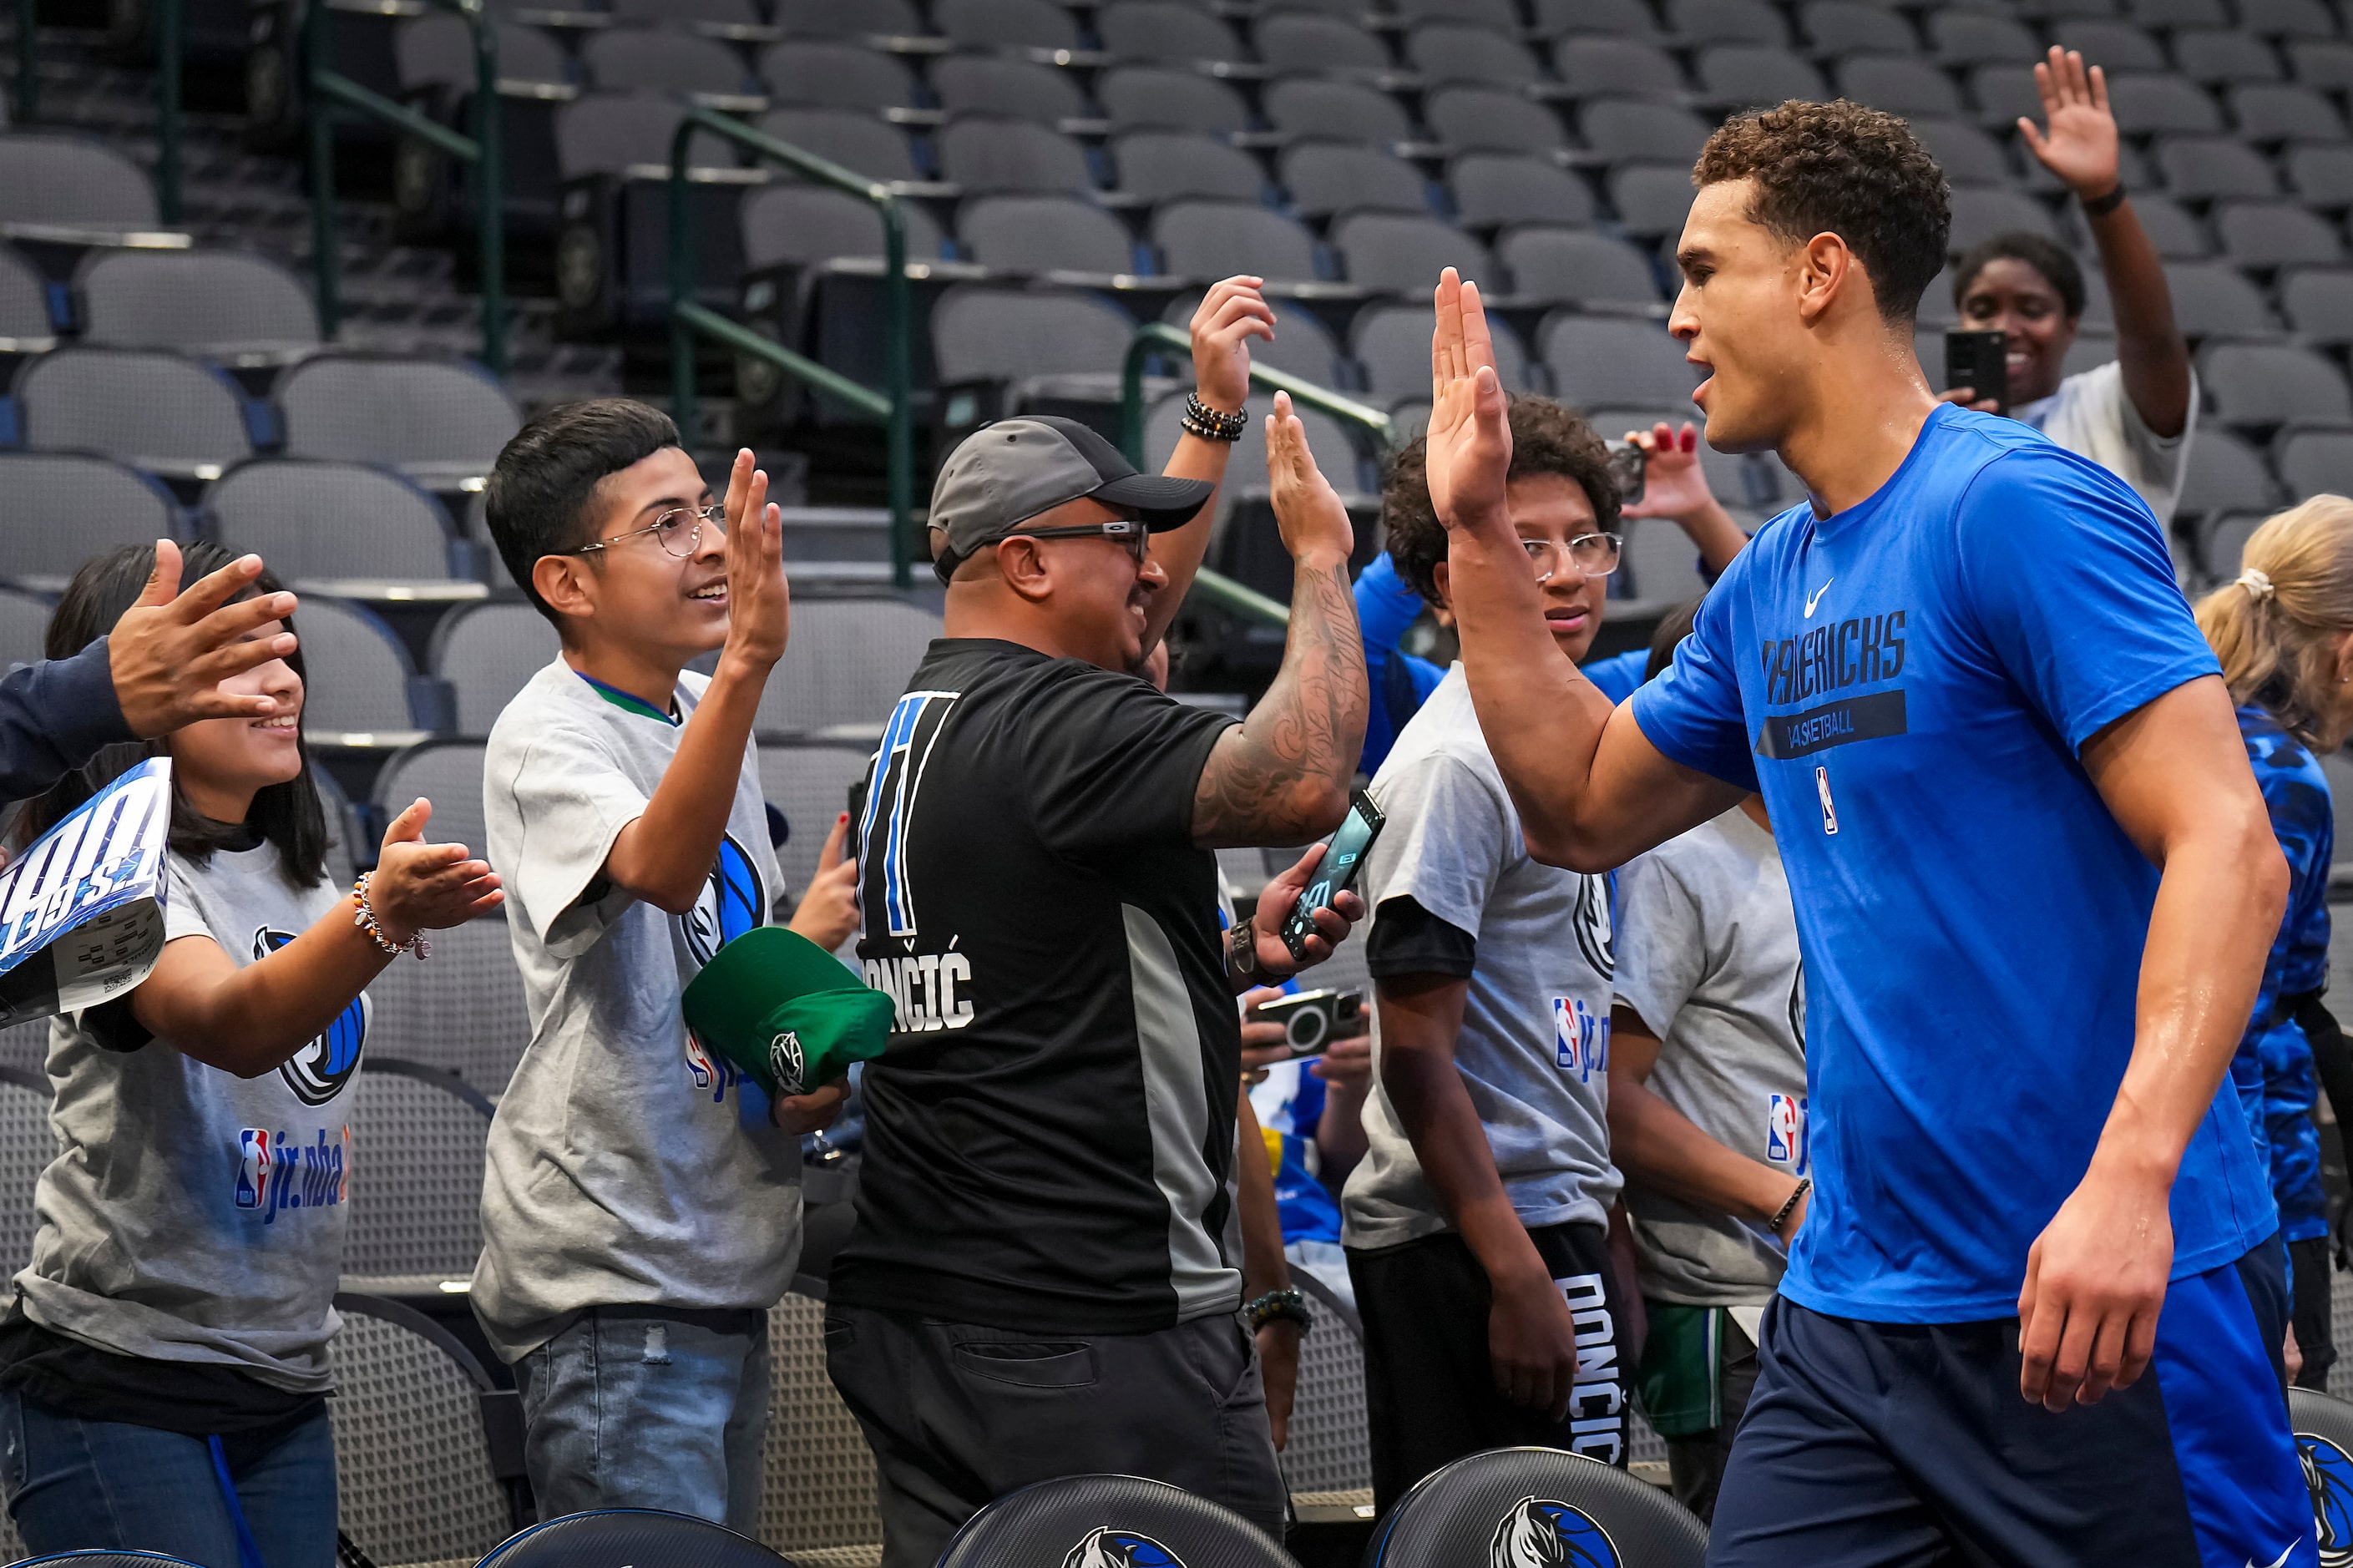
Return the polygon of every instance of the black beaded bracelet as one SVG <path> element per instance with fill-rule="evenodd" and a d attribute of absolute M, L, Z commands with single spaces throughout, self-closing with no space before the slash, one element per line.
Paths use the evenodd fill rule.
<path fill-rule="evenodd" d="M 1295 1289 L 1284 1289 L 1268 1292 L 1246 1304 L 1243 1312 L 1253 1333 L 1275 1320 L 1288 1320 L 1297 1324 L 1303 1334 L 1311 1331 L 1314 1325 L 1303 1294 Z"/>
<path fill-rule="evenodd" d="M 1776 1236 L 1813 1185 L 1810 1177 L 1800 1177 L 1794 1190 L 1770 1221 L 1769 1228 Z"/>
<path fill-rule="evenodd" d="M 1205 439 L 1232 443 L 1240 440 L 1248 425 L 1247 408 L 1229 414 L 1207 405 L 1196 395 L 1189 395 L 1179 426 L 1185 432 Z"/>
<path fill-rule="evenodd" d="M 2102 196 L 2082 200 L 2082 209 L 2088 217 L 2103 217 L 2117 209 L 2126 198 L 2127 193 L 2126 186 L 2120 182 Z"/>

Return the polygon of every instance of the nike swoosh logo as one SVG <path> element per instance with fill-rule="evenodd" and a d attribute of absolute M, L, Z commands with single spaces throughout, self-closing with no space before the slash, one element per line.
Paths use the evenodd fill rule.
<path fill-rule="evenodd" d="M 2264 1568 L 2283 1568 L 2296 1545 L 2300 1543 L 2300 1537 L 2295 1541 L 2292 1541 L 2289 1544 L 2274 1561 Z M 2247 1562 L 2246 1568 L 2257 1568 L 2251 1558 Z"/>
<path fill-rule="evenodd" d="M 1834 577 L 1827 581 L 1807 599 L 1804 610 L 1804 617 L 1810 619 L 1819 603 L 1821 596 L 1835 579 Z"/>

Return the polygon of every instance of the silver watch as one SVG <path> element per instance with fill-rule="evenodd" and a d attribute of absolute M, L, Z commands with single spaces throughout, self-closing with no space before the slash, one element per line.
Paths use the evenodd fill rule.
<path fill-rule="evenodd" d="M 1255 934 L 1252 921 L 1246 920 L 1233 924 L 1229 932 L 1229 964 L 1235 974 L 1245 980 L 1261 981 L 1268 978 L 1258 959 L 1255 950 Z"/>

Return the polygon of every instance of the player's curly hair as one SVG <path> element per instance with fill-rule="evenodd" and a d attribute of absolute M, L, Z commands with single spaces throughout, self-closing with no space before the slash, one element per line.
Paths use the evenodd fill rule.
<path fill-rule="evenodd" d="M 1612 531 L 1618 525 L 1621 503 L 1609 472 L 1605 442 L 1577 411 L 1546 397 L 1515 394 L 1507 397 L 1507 416 L 1514 447 L 1508 476 L 1512 480 L 1546 473 L 1567 478 L 1581 487 L 1594 510 L 1597 528 Z M 1428 491 L 1425 437 L 1418 435 L 1387 460 L 1382 489 L 1382 512 L 1387 550 L 1400 574 L 1428 605 L 1440 604 L 1433 569 L 1448 553 L 1447 531 L 1436 514 Z"/>
<path fill-rule="evenodd" d="M 1871 279 L 1882 316 L 1891 324 L 1913 321 L 1920 297 L 1945 263 L 1950 230 L 1949 188 L 1941 170 L 1902 119 L 1842 100 L 1827 103 L 1793 100 L 1732 117 L 1707 139 L 1694 167 L 1695 186 L 1748 178 L 1757 186 L 1749 217 L 1796 245 L 1824 232 L 1838 234 L 1854 253 Z"/>

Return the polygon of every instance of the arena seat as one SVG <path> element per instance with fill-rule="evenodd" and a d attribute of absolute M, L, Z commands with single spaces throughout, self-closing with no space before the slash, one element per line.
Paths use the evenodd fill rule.
<path fill-rule="evenodd" d="M 1669 100 L 1689 89 L 1690 84 L 1681 66 L 1662 47 L 1640 37 L 1576 34 L 1561 37 L 1553 49 L 1561 95 L 1571 98 L 1650 97 Z"/>
<path fill-rule="evenodd" d="M 18 589 L 0 587 L 0 674 L 19 665 L 37 662 L 42 657 L 50 608 L 48 601 Z M 0 483 L 5 483 L 5 465 L 0 463 Z M 0 1053 L 0 1064 L 9 1059 Z"/>
<path fill-rule="evenodd" d="M 1951 191 L 1951 226 L 1947 249 L 1956 256 L 1996 234 L 2024 231 L 2056 239 L 2057 228 L 2049 208 L 2022 192 L 2009 188 L 1960 186 Z"/>
<path fill-rule="evenodd" d="M 1711 127 L 1696 114 L 1675 104 L 1629 99 L 1597 99 L 1585 103 L 1578 113 L 1578 128 L 1588 147 L 1599 158 L 1612 164 L 1625 162 L 1657 161 L 1683 163 L 1686 172 L 1710 133 Z"/>
<path fill-rule="evenodd" d="M 858 44 L 794 38 L 770 47 L 760 58 L 757 76 L 774 103 L 807 108 L 836 108 L 872 112 L 892 108 L 914 108 L 923 101 L 914 73 L 898 58 Z"/>
<path fill-rule="evenodd" d="M 311 744 L 350 743 L 353 737 L 406 737 L 445 727 L 447 702 L 437 683 L 417 676 L 402 642 L 375 615 L 356 604 L 314 594 L 303 597 L 294 618 L 307 672 L 303 721 Z"/>
<path fill-rule="evenodd" d="M 216 538 L 232 550 L 259 552 L 282 583 L 363 578 L 395 583 L 440 583 L 461 574 L 453 570 L 454 528 L 445 510 L 434 496 L 388 471 L 356 463 L 264 458 L 239 465 L 208 487 L 202 502 Z M 474 575 L 469 563 L 462 574 Z"/>
<path fill-rule="evenodd" d="M 430 12 L 407 19 L 396 34 L 394 43 L 396 74 L 402 89 L 410 91 L 438 88 L 459 93 L 471 92 L 479 79 L 471 36 L 463 17 L 452 13 Z M 495 25 L 501 81 L 551 86 L 567 86 L 575 79 L 570 58 L 551 35 L 541 27 L 501 20 Z"/>
<path fill-rule="evenodd" d="M 1629 519 L 1619 524 L 1625 533 L 1624 567 L 1633 596 L 1645 602 L 1681 603 L 1703 596 L 1708 587 L 1697 566 L 1697 552 L 1687 535 L 1669 519 Z"/>
<path fill-rule="evenodd" d="M 991 1568 L 1011 1562 L 1113 1563 L 1178 1562 L 1198 1568 L 1296 1568 L 1296 1564 L 1259 1527 L 1220 1505 L 1166 1483 L 1132 1476 L 1090 1474 L 1039 1482 L 1001 1496 L 964 1524 L 943 1552 L 937 1568 Z"/>
<path fill-rule="evenodd" d="M 1493 152 L 1472 152 L 1454 158 L 1448 166 L 1447 180 L 1458 217 L 1466 228 L 1478 229 L 1517 224 L 1535 224 L 1580 226 L 1594 223 L 1598 215 L 1589 185 L 1545 156 Z"/>
<path fill-rule="evenodd" d="M 1372 307 L 1359 312 L 1350 327 L 1350 353 L 1360 367 L 1373 400 L 1387 406 L 1415 398 L 1428 399 L 1430 389 L 1430 335 L 1429 309 L 1415 303 Z M 1525 351 L 1507 323 L 1498 318 L 1491 322 L 1499 377 L 1508 391 L 1529 391 L 1531 368 Z"/>
<path fill-rule="evenodd" d="M 2225 255 L 2242 268 L 2263 270 L 2286 266 L 2335 265 L 2347 258 L 2343 243 L 2336 227 L 2301 205 L 2280 202 L 2242 202 L 2219 203 L 2212 216 Z"/>
<path fill-rule="evenodd" d="M 863 200 L 830 187 L 778 182 L 750 192 L 737 210 L 745 274 L 785 262 L 807 268 L 842 258 L 881 258 L 884 250 L 884 226 L 877 207 Z M 908 258 L 912 261 L 938 258 L 942 251 L 944 236 L 923 207 L 910 203 L 900 205 Z"/>
<path fill-rule="evenodd" d="M 1355 1311 L 1312 1273 L 1293 1268 L 1292 1280 L 1306 1298 L 1312 1327 L 1301 1341 L 1297 1380 L 1282 1464 L 1286 1485 L 1295 1498 L 1370 1502 L 1372 1476 L 1366 1414 L 1361 1325 Z M 1265 880 L 1261 876 L 1243 896 L 1253 896 Z M 1321 989 L 1329 984 L 1319 968 L 1314 984 Z"/>
<path fill-rule="evenodd" d="M 1149 235 L 1167 273 L 1208 281 L 1240 273 L 1251 273 L 1274 283 L 1316 280 L 1320 276 L 1314 238 L 1294 220 L 1251 202 L 1187 201 L 1166 204 L 1154 215 Z"/>
<path fill-rule="evenodd" d="M 74 284 L 82 302 L 84 342 L 134 349 L 159 349 L 241 366 L 284 363 L 312 352 L 320 342 L 318 319 L 302 284 L 282 264 L 258 255 L 225 250 L 112 249 L 90 252 L 79 268 Z"/>
<path fill-rule="evenodd" d="M 2337 35 L 2337 20 L 2320 0 L 2237 0 L 2238 25 L 2246 31 L 2266 37 L 2331 37 Z"/>
<path fill-rule="evenodd" d="M 1699 379 L 1697 368 L 1684 362 L 1683 346 L 1653 322 L 1556 314 L 1539 328 L 1537 347 L 1543 362 L 1549 367 L 1558 396 L 1576 406 L 1617 405 L 1683 407 Z"/>
<path fill-rule="evenodd" d="M 1250 55 L 1228 23 L 1205 9 L 1167 0 L 1115 0 L 1096 11 L 1095 30 L 1103 50 L 1119 60 L 1179 63 L 1244 61 Z"/>
<path fill-rule="evenodd" d="M 2313 342 L 2334 345 L 2353 342 L 2353 270 L 2338 268 L 2300 268 L 2285 273 L 2278 283 L 2283 311 L 2292 330 Z"/>
<path fill-rule="evenodd" d="M 15 130 L 0 135 L 0 230 L 26 225 L 88 230 L 107 237 L 158 229 L 155 192 L 145 170 L 121 151 L 87 137 L 62 132 Z"/>
<path fill-rule="evenodd" d="M 2135 195 L 2134 207 L 2153 247 L 2168 260 L 2200 258 L 2212 254 L 2214 247 L 2204 224 L 2179 202 L 2158 191 Z M 2069 226 L 2081 227 L 2078 215 L 2069 214 Z"/>
<path fill-rule="evenodd" d="M 791 36 L 829 38 L 850 38 L 865 37 L 917 37 L 931 35 L 913 0 L 861 0 L 854 6 L 842 6 L 838 0 L 770 0 L 772 21 Z"/>
<path fill-rule="evenodd" d="M 507 389 L 473 365 L 427 358 L 337 353 L 310 358 L 280 376 L 274 396 L 286 426 L 286 455 L 341 459 L 387 466 L 436 491 L 462 487 L 488 473 L 500 450 L 522 426 L 521 411 Z"/>
<path fill-rule="evenodd" d="M 1008 414 L 1047 394 L 1107 404 L 1118 401 L 1117 368 L 1135 329 L 1132 319 L 1094 292 L 1071 289 L 1017 289 L 981 284 L 958 284 L 942 294 L 932 307 L 931 324 L 934 355 L 941 387 L 983 387 L 990 407 Z"/>
<path fill-rule="evenodd" d="M 951 116 L 992 116 L 1032 122 L 1050 129 L 1090 116 L 1083 93 L 1071 76 L 1026 59 L 977 55 L 958 55 L 941 59 L 931 72 L 931 88 L 941 108 Z"/>
<path fill-rule="evenodd" d="M 506 921 L 493 914 L 432 934 L 432 962 L 416 973 L 399 972 L 371 993 L 375 1006 L 372 1029 L 385 1054 L 457 1075 L 468 1087 L 492 1100 L 503 1094 L 531 1039 L 532 1027 Z M 485 851 L 479 835 L 470 837 L 442 828 L 438 799 L 432 837 L 463 843 L 478 856 Z"/>
<path fill-rule="evenodd" d="M 758 1531 L 765 1545 L 791 1555 L 797 1568 L 814 1568 L 819 1562 L 847 1561 L 861 1548 L 876 1550 L 881 1538 L 874 1461 L 861 1429 L 833 1386 L 826 1369 L 823 1302 L 795 1291 L 769 1310 L 769 1351 L 773 1379 Z"/>
<path fill-rule="evenodd" d="M 1495 255 L 1510 279 L 1509 294 L 1529 303 L 1577 303 L 1591 308 L 1655 310 L 1663 309 L 1659 281 L 1649 258 L 1630 244 L 1605 234 L 1561 228 L 1531 226 L 1514 229 L 1499 238 Z"/>
<path fill-rule="evenodd" d="M 1399 21 L 1409 26 L 1421 22 L 1436 20 L 1483 28 L 1515 37 L 1523 28 L 1519 10 L 1514 0 L 1393 0 L 1392 9 Z"/>
<path fill-rule="evenodd" d="M 1451 148 L 1528 154 L 1527 162 L 1548 164 L 1555 160 L 1566 140 L 1565 127 L 1556 114 L 1545 104 L 1507 89 L 1457 82 L 1431 92 L 1424 102 L 1423 114 L 1436 141 Z"/>
<path fill-rule="evenodd" d="M 2186 336 L 2195 339 L 2219 335 L 2256 336 L 2278 331 L 2263 291 L 2235 268 L 2224 262 L 2183 261 L 2170 264 L 2164 268 L 2174 305 L 2176 324 Z"/>
<path fill-rule="evenodd" d="M 2105 16 L 2072 16 L 2059 19 L 2052 28 L 2052 41 L 2063 47 L 2082 52 L 2087 63 L 2097 60 L 2107 72 L 2165 72 L 2173 68 L 2164 47 L 2147 29 L 2132 21 Z"/>
<path fill-rule="evenodd" d="M 2202 200 L 2217 197 L 2268 199 L 2278 192 L 2278 179 L 2272 163 L 2242 141 L 2225 136 L 2183 136 L 2166 138 L 2158 143 L 2154 154 L 2168 194 L 2180 200 Z"/>
<path fill-rule="evenodd" d="M 371 1051 L 364 1058 L 354 1092 L 353 1121 L 357 1126 L 346 1201 L 352 1205 L 341 1270 L 347 1279 L 424 1281 L 418 1288 L 430 1290 L 439 1280 L 470 1279 L 482 1247 L 480 1209 L 491 1107 L 485 1095 L 446 1070 Z M 396 971 L 376 981 L 376 989 L 421 984 L 423 975 Z"/>
<path fill-rule="evenodd" d="M 1486 1551 L 1494 1562 L 1574 1562 L 1606 1551 L 1611 1560 L 1655 1568 L 1699 1568 L 1705 1552 L 1708 1531 L 1690 1512 L 1665 1493 L 1606 1463 L 1554 1448 L 1498 1448 L 1460 1459 L 1426 1477 L 1393 1506 L 1379 1527 L 1364 1560 L 1366 1568 L 1451 1568 Z"/>
<path fill-rule="evenodd" d="M 0 452 L 0 493 L 8 497 L 5 514 L 0 514 L 0 578 L 47 591 L 59 591 L 84 561 L 103 550 L 185 536 L 181 517 L 170 493 L 149 475 L 108 458 L 72 452 Z"/>
<path fill-rule="evenodd" d="M 1782 12 L 1762 0 L 1669 0 L 1664 9 L 1670 27 L 1694 43 L 1734 42 L 1786 47 L 1791 41 Z"/>
<path fill-rule="evenodd" d="M 579 1568 L 586 1563 L 644 1565 L 649 1568 L 693 1563 L 694 1568 L 795 1568 L 774 1552 L 720 1525 L 682 1514 L 652 1510 L 616 1509 L 576 1513 L 526 1528 L 483 1558 L 476 1568 Z"/>
<path fill-rule="evenodd" d="M 38 1177 L 58 1156 L 58 1145 L 50 1125 L 51 1088 L 42 1068 L 50 1025 L 46 1019 L 11 1028 L 10 1035 L 21 1030 L 38 1043 L 29 1067 L 9 1060 L 0 1061 L 0 1265 L 11 1279 L 29 1264 L 39 1223 L 34 1201 Z"/>
<path fill-rule="evenodd" d="M 756 98 L 756 84 L 737 52 L 717 40 L 666 27 L 617 26 L 592 33 L 582 46 L 580 59 L 585 77 L 591 85 L 679 96 L 690 100 Z"/>
<path fill-rule="evenodd" d="M 2286 84 L 2253 84 L 2232 88 L 2226 94 L 2239 134 L 2255 142 L 2343 142 L 2347 134 L 2343 118 L 2324 95 L 2306 86 Z"/>
<path fill-rule="evenodd" d="M 1342 256 L 1349 281 L 1371 290 L 1410 296 L 1426 296 L 1445 267 L 1454 266 L 1462 277 L 1474 279 L 1496 278 L 1499 274 L 1487 247 L 1451 225 L 1423 213 L 1358 211 L 1338 219 L 1332 227 L 1332 245 Z"/>
<path fill-rule="evenodd" d="M 1113 129 L 1148 128 L 1173 130 L 1231 138 L 1250 130 L 1250 111 L 1239 92 L 1225 81 L 1192 71 L 1163 67 L 1120 67 L 1103 73 L 1095 83 L 1095 96 Z"/>
<path fill-rule="evenodd" d="M 1842 60 L 1836 68 L 1840 91 L 1849 99 L 1910 118 L 1920 116 L 1957 117 L 1964 111 L 1960 93 L 1950 77 L 1929 64 L 1913 57 L 1856 56 Z"/>
<path fill-rule="evenodd" d="M 58 345 L 60 324 L 53 312 L 47 281 L 14 247 L 0 243 L 0 355 L 43 353 Z"/>
<path fill-rule="evenodd" d="M 2224 429 L 2200 428 L 2192 439 L 2177 511 L 2186 519 L 2232 512 L 2261 512 L 2274 504 L 2277 489 L 2262 458 L 2242 440 Z M 2235 575 L 2235 552 L 2229 558 L 2233 564 L 2226 574 L 2221 563 L 2210 557 L 2204 563 L 2210 574 Z"/>
<path fill-rule="evenodd" d="M 15 393 L 27 447 L 38 450 L 78 450 L 106 454 L 159 477 L 184 481 L 206 479 L 251 454 L 255 447 L 244 395 L 224 372 L 168 353 L 68 346 L 29 361 L 17 374 Z"/>
<path fill-rule="evenodd" d="M 1197 197 L 1257 203 L 1266 191 L 1266 175 L 1254 157 L 1227 142 L 1206 135 L 1157 128 L 1145 128 L 1124 132 L 1110 142 L 1110 153 L 1119 176 L 1118 188 L 1124 200 L 1149 206 L 1171 200 Z"/>
<path fill-rule="evenodd" d="M 1366 211 L 1383 211 L 1429 215 L 1427 183 L 1412 164 L 1379 148 L 1350 142 L 1307 140 L 1292 144 L 1278 158 L 1277 176 L 1299 213 L 1311 219 Z"/>
<path fill-rule="evenodd" d="M 873 114 L 845 109 L 793 105 L 770 110 L 756 122 L 758 131 L 869 178 L 885 182 L 914 182 L 923 179 L 903 132 Z"/>
<path fill-rule="evenodd" d="M 1397 66 L 1385 44 L 1354 22 L 1336 16 L 1287 10 L 1270 13 L 1256 24 L 1253 40 L 1260 58 L 1272 72 L 1326 72 L 1382 79 L 1396 73 Z"/>
<path fill-rule="evenodd" d="M 2291 497 L 2302 499 L 2323 493 L 2353 496 L 2353 433 L 2336 431 L 2293 432 L 2281 439 L 2274 455 L 2279 476 Z"/>
<path fill-rule="evenodd" d="M 2220 343 L 2209 345 L 2200 355 L 2199 374 L 2216 416 L 2225 423 L 2263 426 L 2292 422 L 2353 425 L 2353 395 L 2348 395 L 2344 377 L 2327 359 L 2308 350 L 2284 345 Z"/>
<path fill-rule="evenodd" d="M 1053 51 L 1074 50 L 1082 47 L 1076 23 L 1067 9 L 1045 0 L 934 0 L 932 14 L 937 31 L 954 44 L 972 47 L 1002 49 L 1011 47 Z"/>
<path fill-rule="evenodd" d="M 1913 27 L 1899 13 L 1857 0 L 1809 0 L 1799 7 L 1799 22 L 1808 43 L 1817 51 L 1831 57 L 1860 55 L 1914 55 L 1923 49 L 1922 40 Z"/>
<path fill-rule="evenodd" d="M 448 614 L 437 625 L 428 654 L 433 671 L 450 685 L 455 694 L 455 720 L 459 733 L 485 737 L 503 708 L 532 677 L 558 655 L 559 640 L 554 626 L 528 603 L 507 602 L 466 605 Z"/>
<path fill-rule="evenodd" d="M 2042 58 L 2042 44 L 2021 23 L 2006 16 L 1957 8 L 1936 8 L 1926 17 L 1930 48 L 1937 61 L 1950 69 L 1993 64 L 2027 68 Z"/>
<path fill-rule="evenodd" d="M 933 640 L 941 635 L 941 619 L 931 611 L 892 598 L 805 598 L 793 606 L 793 636 L 763 689 L 756 722 L 762 732 L 821 733 L 848 727 L 870 746 Z"/>
<path fill-rule="evenodd" d="M 1415 139 L 1411 121 L 1397 99 L 1358 80 L 1293 75 L 1269 82 L 1261 94 L 1265 118 L 1274 130 L 1293 135 L 1385 145 L 1409 142 Z"/>
<path fill-rule="evenodd" d="M 1532 34 L 1540 38 L 1563 40 L 1570 34 L 1588 33 L 1651 39 L 1660 36 L 1660 22 L 1651 8 L 1641 0 L 1531 0 Z"/>
<path fill-rule="evenodd" d="M 2171 48 L 2177 69 L 2200 85 L 2211 86 L 2246 82 L 2276 82 L 2284 75 L 2278 55 L 2263 40 L 2234 28 L 2184 28 L 2172 35 Z"/>
<path fill-rule="evenodd" d="M 1671 237 L 1680 236 L 1694 195 L 1687 165 L 1662 163 L 1625 164 L 1611 172 L 1608 185 L 1610 203 L 1621 226 L 1631 235 L 1645 237 Z"/>
<path fill-rule="evenodd" d="M 1022 275 L 1065 271 L 1106 276 L 1134 274 L 1138 268 L 1133 243 L 1124 224 L 1101 208 L 1073 196 L 1047 194 L 1007 194 L 977 198 L 966 204 L 959 217 L 958 237 L 973 259 L 993 269 Z"/>
<path fill-rule="evenodd" d="M 338 1521 L 342 1533 L 372 1562 L 387 1564 L 464 1563 L 493 1549 L 522 1522 L 518 1490 L 522 1470 L 522 1419 L 514 1391 L 497 1389 L 477 1358 L 438 1324 L 399 1303 L 359 1293 L 338 1293 L 334 1303 L 343 1325 L 331 1346 L 337 1396 L 328 1402 L 336 1453 Z"/>
<path fill-rule="evenodd" d="M 969 115 L 951 120 L 935 136 L 942 176 L 972 195 L 997 192 L 1042 192 L 1085 193 L 1094 189 L 1093 174 L 1081 143 L 1044 125 L 1011 118 Z"/>
<path fill-rule="evenodd" d="M 1704 98 L 1715 103 L 1743 107 L 1767 106 L 1792 99 L 1819 102 L 1832 96 L 1819 69 L 1785 47 L 1758 44 L 1721 44 L 1698 52 L 1694 68 Z"/>
<path fill-rule="evenodd" d="M 1456 82 L 1496 85 L 1522 91 L 1538 89 L 1546 71 L 1532 52 L 1515 39 L 1482 25 L 1449 20 L 1427 20 L 1412 25 L 1405 34 L 1402 51 L 1407 64 L 1431 84 Z"/>

